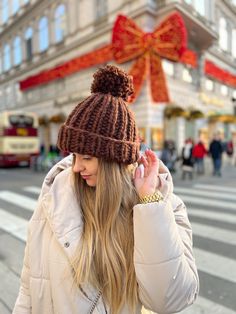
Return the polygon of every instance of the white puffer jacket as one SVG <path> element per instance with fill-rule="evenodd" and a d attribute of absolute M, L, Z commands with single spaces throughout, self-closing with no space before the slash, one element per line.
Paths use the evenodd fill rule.
<path fill-rule="evenodd" d="M 83 224 L 74 193 L 72 182 L 71 157 L 69 156 L 54 166 L 45 178 L 37 207 L 30 221 L 19 294 L 12 314 L 85 314 L 90 313 L 90 308 L 98 293 L 90 286 L 84 287 L 87 297 L 74 285 L 71 273 L 70 260 L 79 244 L 83 227 Z M 160 175 L 162 185 L 161 189 L 165 200 L 158 203 L 141 204 L 135 205 L 133 211 L 135 244 L 134 249 L 134 259 L 136 274 L 138 282 L 140 303 L 135 313 L 140 314 L 142 305 L 154 312 L 166 314 L 180 311 L 194 301 L 198 293 L 199 285 L 198 276 L 192 250 L 192 231 L 183 202 L 173 194 L 172 179 L 167 169 L 165 174 Z M 100 298 L 93 313 L 106 314 L 102 298 Z M 129 314 L 129 309 L 125 305 L 120 314 Z"/>

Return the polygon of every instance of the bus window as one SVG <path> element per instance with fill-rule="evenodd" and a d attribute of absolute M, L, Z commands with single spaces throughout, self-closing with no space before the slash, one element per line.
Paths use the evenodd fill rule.
<path fill-rule="evenodd" d="M 39 155 L 39 148 L 38 125 L 38 118 L 36 114 L 28 112 L 24 113 L 20 113 L 15 111 L 9 112 L 1 112 L 0 115 L 0 166 L 7 166 L 23 164 L 30 163 L 31 158 Z"/>

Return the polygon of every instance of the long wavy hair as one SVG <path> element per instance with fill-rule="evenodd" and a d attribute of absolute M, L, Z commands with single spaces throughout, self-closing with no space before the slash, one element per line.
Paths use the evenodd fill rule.
<path fill-rule="evenodd" d="M 81 244 L 77 251 L 72 263 L 75 281 L 78 286 L 88 283 L 92 285 L 101 292 L 104 299 L 111 309 L 111 313 L 116 314 L 120 311 L 123 305 L 127 303 L 130 309 L 130 313 L 134 313 L 138 300 L 138 291 L 133 258 L 134 246 L 133 223 L 133 206 L 138 203 L 138 196 L 132 181 L 132 166 L 110 162 L 99 159 L 98 166 L 97 183 L 96 187 L 92 187 L 88 186 L 78 173 L 74 173 L 75 185 L 75 190 L 80 208 L 81 208 L 84 225 Z"/>

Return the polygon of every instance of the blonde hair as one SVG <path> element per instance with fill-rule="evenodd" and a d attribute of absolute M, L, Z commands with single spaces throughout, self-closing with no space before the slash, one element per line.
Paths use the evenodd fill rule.
<path fill-rule="evenodd" d="M 72 263 L 75 281 L 78 286 L 89 283 L 101 292 L 104 299 L 111 309 L 111 313 L 115 314 L 119 312 L 124 304 L 127 303 L 131 312 L 134 312 L 138 301 L 138 291 L 133 258 L 134 245 L 133 224 L 133 207 L 138 201 L 138 197 L 132 181 L 131 169 L 126 165 L 113 162 L 109 162 L 99 159 L 97 179 L 98 184 L 94 187 L 89 187 L 84 181 L 79 174 L 74 173 L 75 183 L 75 189 L 79 204 L 81 208 L 84 222 L 84 226 L 81 244 Z"/>

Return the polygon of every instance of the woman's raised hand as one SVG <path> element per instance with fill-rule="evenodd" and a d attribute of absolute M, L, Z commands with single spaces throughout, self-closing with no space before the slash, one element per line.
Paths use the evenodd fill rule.
<path fill-rule="evenodd" d="M 139 165 L 143 164 L 144 171 L 143 176 L 140 167 L 137 167 L 135 171 L 134 178 L 134 183 L 138 194 L 140 198 L 145 197 L 143 196 L 154 194 L 160 183 L 160 181 L 158 176 L 159 174 L 159 163 L 158 159 L 155 154 L 152 150 L 147 149 L 144 156 L 143 154 L 138 161 Z"/>

